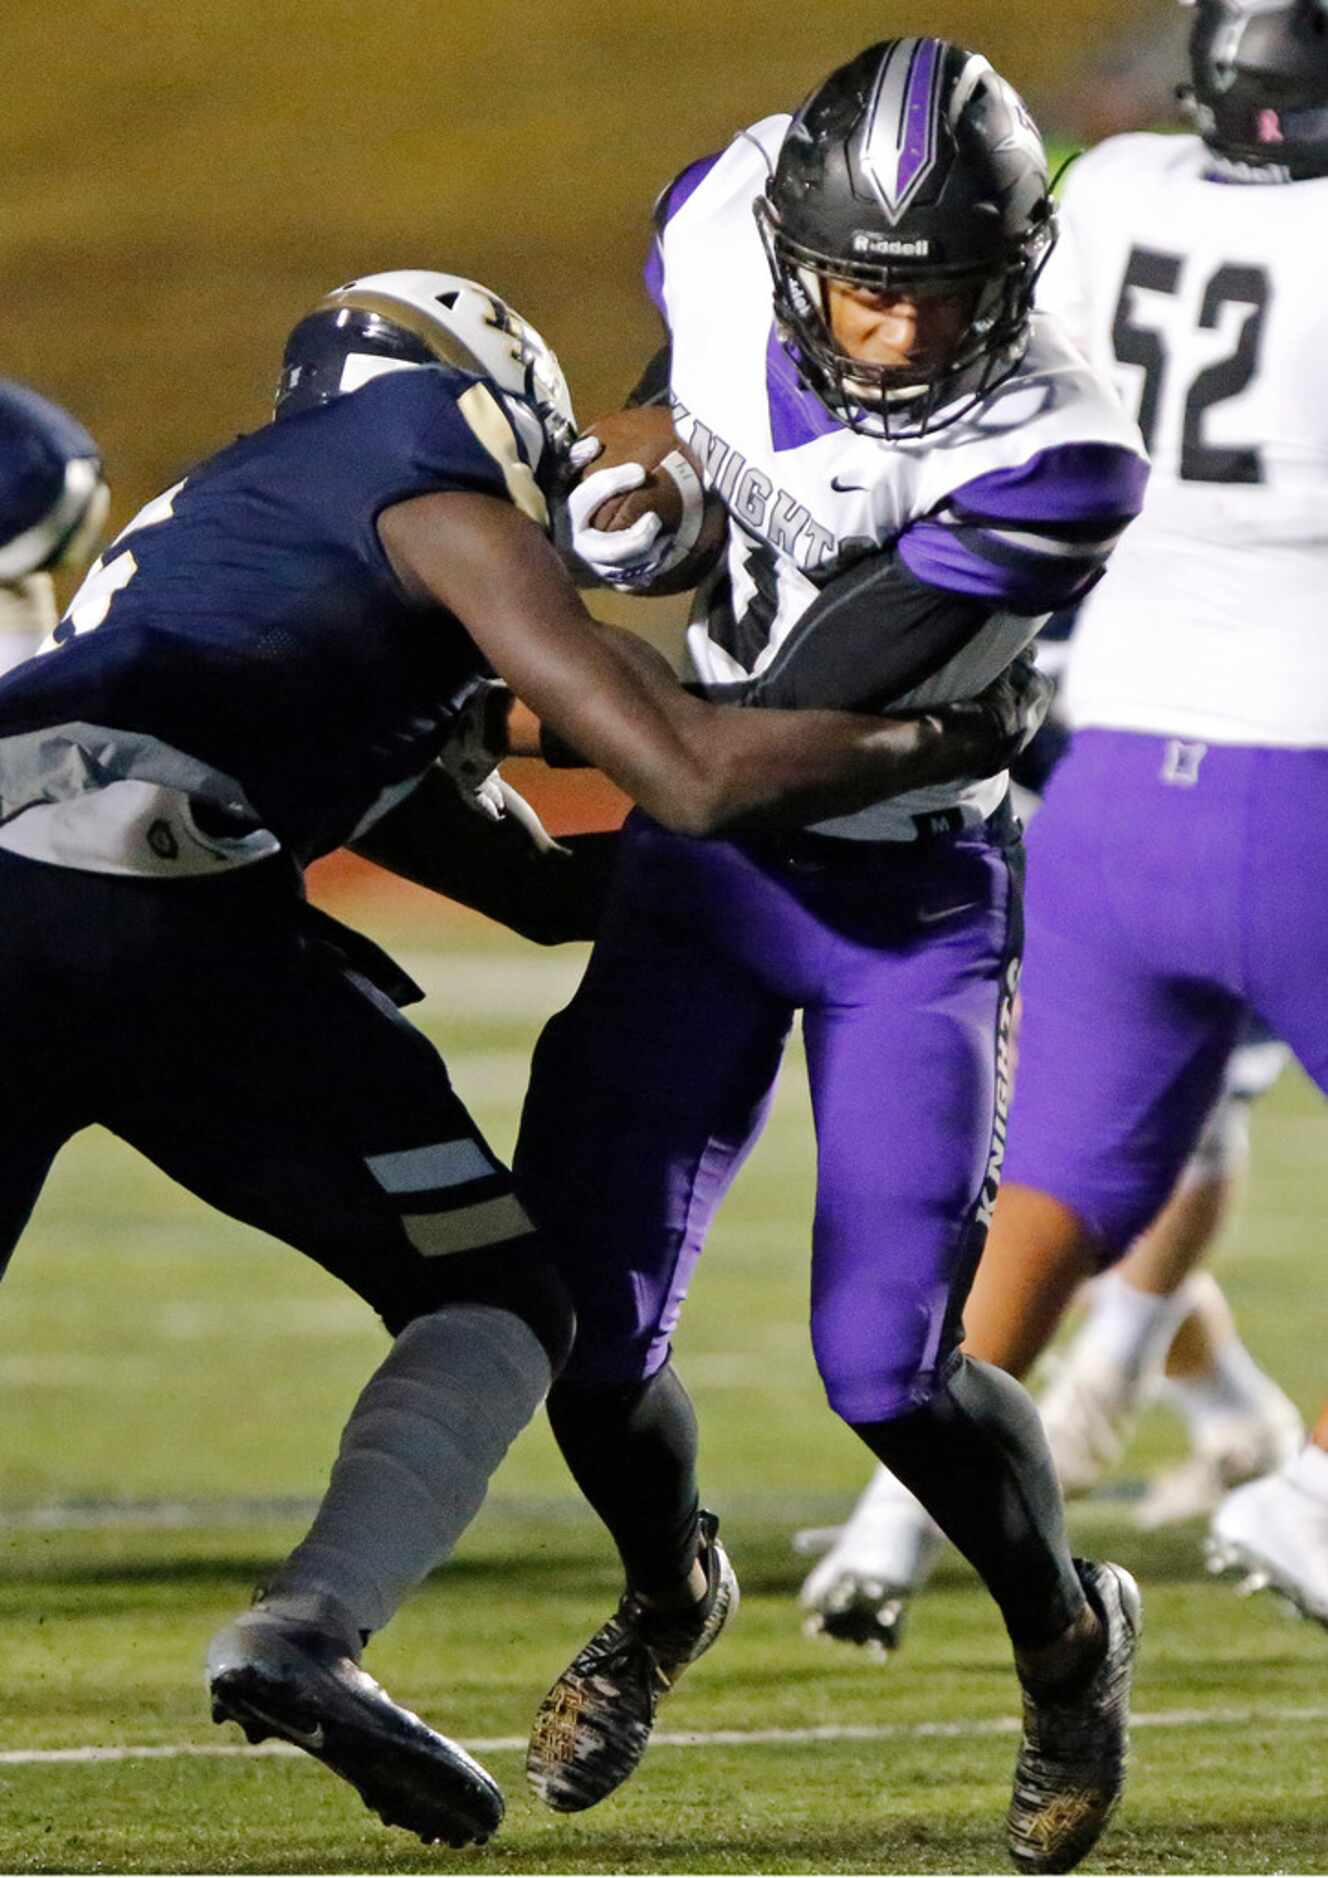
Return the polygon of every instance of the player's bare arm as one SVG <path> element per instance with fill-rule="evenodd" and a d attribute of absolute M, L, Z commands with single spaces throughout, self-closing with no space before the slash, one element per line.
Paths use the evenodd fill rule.
<path fill-rule="evenodd" d="M 711 835 L 735 828 L 839 812 L 980 768 L 991 760 L 990 726 L 963 724 L 950 735 L 936 716 L 894 720 L 812 711 L 759 713 L 702 703 L 683 692 L 663 658 L 586 614 L 569 576 L 542 532 L 509 505 L 479 493 L 425 495 L 393 506 L 379 517 L 379 533 L 398 576 L 412 593 L 455 614 L 500 675 L 556 733 L 609 775 L 658 820 L 683 832 Z"/>

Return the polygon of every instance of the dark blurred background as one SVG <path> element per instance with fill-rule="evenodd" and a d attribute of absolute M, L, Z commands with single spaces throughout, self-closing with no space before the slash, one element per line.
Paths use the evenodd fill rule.
<path fill-rule="evenodd" d="M 1070 139 L 1163 117 L 1179 63 L 1183 15 L 1170 0 L 1077 0 L 1047 7 L 1034 0 L 944 0 L 908 8 L 849 0 L 632 0 L 628 5 L 508 0 L 87 0 L 68 10 L 41 0 L 8 0 L 0 27 L 8 75 L 0 124 L 0 369 L 68 403 L 101 440 L 115 491 L 114 524 L 230 435 L 263 421 L 285 332 L 320 293 L 354 274 L 398 266 L 437 266 L 481 277 L 541 326 L 565 361 L 583 421 L 619 401 L 654 342 L 654 316 L 638 284 L 652 197 L 675 171 L 756 117 L 791 106 L 831 67 L 874 39 L 917 30 L 976 45 L 1023 91 L 1048 130 Z"/>

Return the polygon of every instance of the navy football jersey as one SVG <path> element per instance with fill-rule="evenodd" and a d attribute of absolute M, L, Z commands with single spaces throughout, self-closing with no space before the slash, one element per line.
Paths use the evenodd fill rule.
<path fill-rule="evenodd" d="M 0 682 L 0 798 L 5 819 L 37 802 L 57 802 L 125 778 L 185 791 L 270 831 L 302 862 L 345 842 L 379 802 L 403 794 L 445 745 L 456 706 L 489 667 L 454 616 L 408 597 L 388 563 L 375 528 L 380 512 L 403 499 L 439 490 L 480 491 L 512 501 L 545 524 L 546 504 L 502 394 L 486 380 L 440 366 L 387 373 L 328 405 L 282 419 L 224 449 L 143 509 L 94 567 L 57 628 L 53 649 Z"/>

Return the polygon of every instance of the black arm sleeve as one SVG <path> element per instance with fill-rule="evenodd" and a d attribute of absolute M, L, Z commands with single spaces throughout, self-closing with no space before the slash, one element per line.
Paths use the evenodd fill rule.
<path fill-rule="evenodd" d="M 889 550 L 870 555 L 830 582 L 799 620 L 765 670 L 750 680 L 693 687 L 710 701 L 772 708 L 841 709 L 881 712 L 944 666 L 992 616 L 988 603 L 921 583 Z"/>
<path fill-rule="evenodd" d="M 650 360 L 626 400 L 626 409 L 668 404 L 670 400 L 671 343 L 667 338 Z"/>
<path fill-rule="evenodd" d="M 465 806 L 451 782 L 436 768 L 428 772 L 416 790 L 351 844 L 352 850 L 388 870 L 481 913 L 536 943 L 548 945 L 595 937 L 616 855 L 617 832 L 560 837 L 565 853 L 540 851 L 511 816 L 495 824 Z"/>

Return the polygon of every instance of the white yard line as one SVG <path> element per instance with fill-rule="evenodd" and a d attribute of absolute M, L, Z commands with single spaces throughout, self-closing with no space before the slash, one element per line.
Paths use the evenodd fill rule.
<path fill-rule="evenodd" d="M 826 1726 L 805 1728 L 658 1733 L 652 1736 L 652 1746 L 702 1750 L 719 1746 L 775 1746 L 846 1742 L 882 1742 L 890 1740 L 1003 1736 L 1017 1734 L 1020 1724 L 1013 1716 L 958 1721 Z M 37 1749 L 0 1751 L 0 1766 L 120 1763 L 126 1761 L 297 1755 L 302 1751 L 281 1741 L 253 1747 L 220 1742 L 214 1744 L 178 1744 Z M 1246 1708 L 1176 1709 L 1134 1714 L 1131 1725 L 1137 1729 L 1186 1729 L 1200 1727 L 1300 1726 L 1328 1721 L 1328 1706 Z M 470 1739 L 463 1745 L 478 1754 L 525 1751 L 528 1743 L 525 1735 Z"/>

